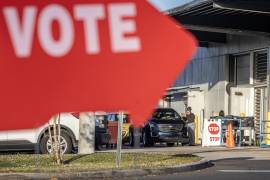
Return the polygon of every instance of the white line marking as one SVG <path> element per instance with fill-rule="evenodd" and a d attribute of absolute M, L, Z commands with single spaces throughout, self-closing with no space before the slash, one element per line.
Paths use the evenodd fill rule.
<path fill-rule="evenodd" d="M 221 172 L 234 173 L 270 173 L 270 170 L 217 170 Z"/>

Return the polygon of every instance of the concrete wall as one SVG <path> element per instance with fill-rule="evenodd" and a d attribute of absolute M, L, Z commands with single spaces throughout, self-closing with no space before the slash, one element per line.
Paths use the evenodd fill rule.
<path fill-rule="evenodd" d="M 198 118 L 198 137 L 201 141 L 202 137 L 203 117 L 201 117 L 202 112 L 205 108 L 205 103 L 204 99 L 205 97 L 205 93 L 202 91 L 189 91 L 188 94 L 188 105 L 192 107 L 192 111 Z"/>
<path fill-rule="evenodd" d="M 185 101 L 181 100 L 179 101 L 175 101 L 171 102 L 171 108 L 172 108 L 178 112 L 180 114 L 185 112 Z"/>
<path fill-rule="evenodd" d="M 179 92 L 175 94 L 174 94 L 172 98 L 170 103 L 170 107 L 177 111 L 180 114 L 185 112 L 185 110 L 187 102 L 187 93 L 183 93 Z"/>
<path fill-rule="evenodd" d="M 192 112 L 198 116 L 199 116 L 200 113 L 202 109 L 204 109 L 205 104 L 204 100 L 205 96 L 203 91 L 189 91 L 188 94 L 188 105 L 192 107 Z"/>
<path fill-rule="evenodd" d="M 231 97 L 232 103 L 231 101 L 232 106 L 231 107 L 231 111 L 230 111 L 232 115 L 239 116 L 240 116 L 242 112 L 245 116 L 253 116 L 254 114 L 254 89 L 252 88 L 245 88 L 233 87 L 231 90 L 232 94 Z M 237 93 L 239 94 L 241 95 L 237 95 Z"/>

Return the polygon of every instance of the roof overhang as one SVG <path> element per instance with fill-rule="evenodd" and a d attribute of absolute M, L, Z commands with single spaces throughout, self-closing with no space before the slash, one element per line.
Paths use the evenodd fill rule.
<path fill-rule="evenodd" d="M 193 87 L 188 86 L 184 87 L 174 87 L 167 89 L 165 97 L 166 96 L 171 96 L 177 94 L 185 94 L 190 91 L 201 91 L 200 87 Z"/>
<path fill-rule="evenodd" d="M 264 0 L 196 0 L 182 6 L 172 9 L 166 12 L 170 16 L 172 17 L 192 32 L 199 40 L 200 44 L 204 43 L 204 45 L 209 42 L 220 43 L 226 43 L 227 34 L 247 35 L 252 36 L 261 36 L 270 37 L 270 24 L 269 20 L 270 16 L 270 1 Z"/>
<path fill-rule="evenodd" d="M 230 9 L 244 11 L 255 12 L 260 13 L 264 13 L 269 14 L 270 12 L 270 1 L 268 0 L 214 0 L 214 7 L 216 7 L 226 9 Z"/>

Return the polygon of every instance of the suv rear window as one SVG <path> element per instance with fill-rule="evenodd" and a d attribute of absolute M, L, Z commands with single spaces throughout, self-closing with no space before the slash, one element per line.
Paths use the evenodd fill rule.
<path fill-rule="evenodd" d="M 181 119 L 181 118 L 177 112 L 173 110 L 169 109 L 167 109 L 161 110 L 159 109 L 157 110 L 153 113 L 152 118 L 159 120 L 177 120 Z"/>

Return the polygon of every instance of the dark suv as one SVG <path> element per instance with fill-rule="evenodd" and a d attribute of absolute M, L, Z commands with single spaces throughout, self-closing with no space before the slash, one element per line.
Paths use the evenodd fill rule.
<path fill-rule="evenodd" d="M 188 138 L 185 123 L 180 116 L 174 109 L 168 108 L 158 108 L 153 113 L 151 118 L 148 122 L 142 129 L 142 141 L 145 147 L 146 146 L 152 146 L 157 142 L 163 142 L 167 143 L 167 146 L 173 146 L 175 142 L 179 142 L 183 144 L 187 144 L 188 142 Z"/>
<path fill-rule="evenodd" d="M 107 145 L 109 142 L 111 138 L 111 136 L 108 132 L 108 122 L 109 121 L 105 120 L 105 115 L 103 114 L 96 114 L 95 125 L 95 146 L 96 150 L 99 150 L 102 145 Z"/>

